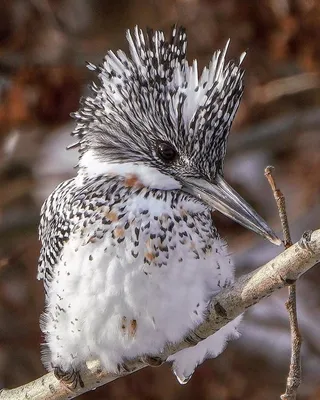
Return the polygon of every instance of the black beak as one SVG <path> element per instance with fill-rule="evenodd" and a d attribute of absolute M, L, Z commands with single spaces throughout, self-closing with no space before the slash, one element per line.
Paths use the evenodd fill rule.
<path fill-rule="evenodd" d="M 212 183 L 204 179 L 192 178 L 183 178 L 182 184 L 182 190 L 194 196 L 199 198 L 210 207 L 219 211 L 245 227 L 259 234 L 273 243 L 277 245 L 281 245 L 281 241 L 267 224 L 241 196 L 229 185 L 226 182 L 221 176 L 217 175 L 214 182 Z"/>

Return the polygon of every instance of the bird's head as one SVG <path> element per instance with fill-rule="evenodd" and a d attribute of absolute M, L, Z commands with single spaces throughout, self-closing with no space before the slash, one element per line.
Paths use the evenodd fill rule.
<path fill-rule="evenodd" d="M 170 39 L 166 40 L 163 32 L 149 30 L 146 35 L 136 27 L 132 35 L 128 30 L 127 37 L 129 43 L 130 57 L 120 50 L 114 54 L 111 50 L 107 54 L 101 66 L 88 65 L 89 69 L 96 71 L 100 84 L 93 83 L 91 87 L 92 95 L 82 100 L 80 110 L 74 114 L 77 123 L 73 134 L 79 141 L 70 147 L 79 147 L 80 154 L 79 171 L 83 174 L 93 175 L 109 173 L 124 175 L 134 174 L 144 186 L 165 190 L 179 189 L 201 198 L 204 203 L 278 244 L 279 240 L 263 220 L 223 179 L 223 163 L 225 158 L 228 135 L 243 92 L 243 71 L 240 66 L 245 54 L 241 55 L 239 62 L 224 62 L 228 43 L 222 51 L 215 52 L 209 65 L 199 77 L 196 60 L 191 66 L 186 59 L 187 36 L 183 28 L 173 28 Z"/>

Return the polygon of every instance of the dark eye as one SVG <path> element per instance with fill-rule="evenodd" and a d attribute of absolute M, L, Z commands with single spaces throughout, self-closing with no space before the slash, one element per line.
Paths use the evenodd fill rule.
<path fill-rule="evenodd" d="M 167 162 L 171 162 L 175 160 L 177 158 L 178 154 L 174 147 L 169 143 L 165 142 L 159 142 L 157 146 L 157 152 L 158 156 L 164 161 Z"/>

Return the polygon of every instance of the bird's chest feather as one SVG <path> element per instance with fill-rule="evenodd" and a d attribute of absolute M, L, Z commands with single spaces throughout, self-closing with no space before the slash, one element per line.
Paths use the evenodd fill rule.
<path fill-rule="evenodd" d="M 212 294 L 230 283 L 233 278 L 233 268 L 229 257 L 226 253 L 225 245 L 218 236 L 212 222 L 209 210 L 192 202 L 182 200 L 175 203 L 169 192 L 166 196 L 153 197 L 136 196 L 124 199 L 120 202 L 104 204 L 100 201 L 97 206 L 93 206 L 90 213 L 79 213 L 68 242 L 64 246 L 48 296 L 51 303 L 58 305 L 57 312 L 68 324 L 72 320 L 81 335 L 93 338 L 98 336 L 115 343 L 123 337 L 130 340 L 134 338 L 144 340 L 149 337 L 151 348 L 158 333 L 165 340 L 174 341 L 202 320 L 207 300 Z"/>

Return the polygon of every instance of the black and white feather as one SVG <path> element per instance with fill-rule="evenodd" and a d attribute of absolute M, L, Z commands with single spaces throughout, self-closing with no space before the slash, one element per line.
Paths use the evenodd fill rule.
<path fill-rule="evenodd" d="M 44 364 L 48 369 L 57 368 L 64 371 L 78 371 L 84 362 L 98 357 L 109 372 L 117 372 L 126 359 L 146 354 L 151 355 L 161 352 L 166 343 L 178 341 L 203 320 L 209 296 L 233 282 L 233 266 L 224 242 L 220 238 L 211 218 L 211 209 L 200 199 L 182 190 L 182 177 L 213 179 L 221 172 L 226 151 L 227 137 L 243 92 L 243 71 L 240 66 L 244 54 L 238 63 L 225 61 L 228 43 L 223 50 L 215 53 L 208 67 L 199 76 L 196 60 L 191 66 L 186 59 L 187 36 L 183 28 L 174 28 L 168 41 L 160 31 L 144 33 L 136 27 L 133 34 L 127 33 L 130 57 L 120 50 L 115 53 L 109 51 L 101 66 L 88 65 L 97 74 L 100 82 L 92 84 L 92 95 L 82 100 L 80 110 L 75 113 L 76 127 L 72 134 L 79 140 L 72 146 L 80 149 L 79 169 L 76 177 L 59 185 L 42 206 L 39 232 L 42 245 L 37 278 L 43 279 L 46 293 L 46 306 L 41 325 L 45 338 Z M 175 373 L 181 383 L 187 383 L 195 369 L 205 358 L 217 356 L 224 348 L 228 339 L 237 336 L 238 318 L 195 347 L 181 351 L 170 358 Z"/>
<path fill-rule="evenodd" d="M 202 175 L 213 177 L 221 167 L 225 155 L 228 135 L 243 92 L 243 72 L 240 65 L 246 53 L 241 54 L 239 62 L 225 61 L 229 40 L 223 50 L 215 52 L 208 66 L 199 75 L 196 59 L 190 66 L 186 58 L 187 38 L 184 28 L 173 28 L 170 40 L 166 41 L 163 32 L 149 30 L 145 36 L 137 26 L 132 34 L 128 31 L 127 36 L 131 58 L 119 49 L 116 53 L 109 51 L 100 67 L 88 64 L 89 68 L 98 74 L 99 84 L 92 83 L 93 95 L 82 100 L 81 109 L 74 114 L 77 124 L 73 133 L 79 140 L 80 151 L 82 155 L 88 150 L 92 150 L 98 158 L 116 162 L 142 162 L 158 168 L 169 174 L 188 174 L 195 165 Z M 180 156 L 172 169 L 167 167 L 156 154 L 156 146 L 158 141 L 166 141 L 173 145 Z"/>

